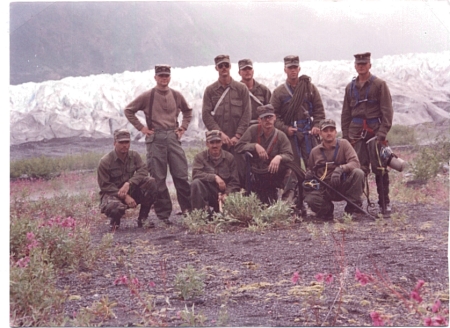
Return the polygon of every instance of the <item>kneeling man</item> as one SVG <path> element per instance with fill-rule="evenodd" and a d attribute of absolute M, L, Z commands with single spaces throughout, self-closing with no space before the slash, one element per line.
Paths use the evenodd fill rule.
<path fill-rule="evenodd" d="M 138 152 L 130 150 L 130 132 L 125 129 L 119 129 L 114 132 L 114 150 L 102 157 L 98 167 L 98 183 L 100 188 L 101 202 L 100 207 L 102 213 L 106 214 L 110 221 L 110 228 L 113 230 L 119 229 L 121 217 L 124 215 L 127 208 L 135 208 L 139 203 L 141 206 L 137 222 L 139 227 L 143 227 L 143 222 L 147 218 L 156 196 L 156 184 L 155 179 L 149 176 L 147 168 L 143 162 Z M 154 227 L 154 224 L 149 224 L 148 227 Z"/>
<path fill-rule="evenodd" d="M 222 136 L 219 130 L 206 131 L 206 143 L 207 149 L 197 154 L 194 159 L 193 163 L 192 172 L 191 195 L 192 209 L 205 209 L 209 210 L 209 206 L 213 207 L 215 212 L 219 212 L 219 203 L 225 201 L 227 195 L 240 190 L 239 178 L 234 156 L 230 153 L 222 149 Z"/>
<path fill-rule="evenodd" d="M 334 205 L 332 201 L 340 201 L 344 200 L 335 192 L 336 190 L 357 206 L 361 207 L 362 203 L 362 196 L 364 184 L 364 173 L 360 168 L 360 163 L 357 155 L 354 149 L 347 140 L 337 138 L 336 123 L 330 119 L 325 119 L 320 122 L 320 135 L 323 141 L 319 145 L 313 148 L 309 157 L 308 170 L 306 174 L 304 185 L 306 194 L 304 199 L 311 209 L 319 218 L 332 221 L 333 217 Z M 345 208 L 345 212 L 350 213 L 356 213 L 360 210 L 348 202 Z M 328 184 L 331 188 L 330 189 L 315 181 L 316 177 Z M 331 190 L 332 187 L 335 191 Z"/>
<path fill-rule="evenodd" d="M 277 200 L 277 188 L 284 189 L 282 199 L 288 201 L 293 201 L 296 178 L 292 172 L 285 164 L 293 161 L 294 157 L 291 145 L 286 135 L 274 126 L 276 118 L 274 112 L 274 107 L 270 104 L 257 107 L 258 120 L 258 124 L 250 126 L 235 146 L 236 152 L 243 154 L 247 152 L 252 156 L 249 161 L 250 169 L 253 175 L 253 179 L 247 182 L 247 186 L 247 191 L 255 191 L 261 201 L 267 204 L 269 204 Z"/>

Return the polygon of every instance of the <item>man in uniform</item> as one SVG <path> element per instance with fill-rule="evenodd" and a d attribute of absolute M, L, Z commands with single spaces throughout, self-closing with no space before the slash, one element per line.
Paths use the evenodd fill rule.
<path fill-rule="evenodd" d="M 364 182 L 364 173 L 360 168 L 360 164 L 356 152 L 348 141 L 344 139 L 337 139 L 336 123 L 330 119 L 324 119 L 320 124 L 320 135 L 323 141 L 311 151 L 308 162 L 308 170 L 306 174 L 304 185 L 305 191 L 305 201 L 318 218 L 326 220 L 333 220 L 334 205 L 332 201 L 339 201 L 344 200 L 336 192 L 320 184 L 316 179 L 320 179 L 350 200 L 345 207 L 344 211 L 350 214 L 361 212 L 355 205 L 361 208 L 362 202 L 361 196 L 363 192 Z"/>
<path fill-rule="evenodd" d="M 381 214 L 389 214 L 391 210 L 389 195 L 389 178 L 387 170 L 380 163 L 377 153 L 381 146 L 386 146 L 387 142 L 386 137 L 392 125 L 393 115 L 392 98 L 386 82 L 378 78 L 370 73 L 371 63 L 370 59 L 371 54 L 369 52 L 355 55 L 355 66 L 358 76 L 346 87 L 341 118 L 342 137 L 350 141 L 353 146 L 361 162 L 361 166 L 366 175 L 370 173 L 370 168 L 375 174 L 378 197 L 378 202 Z"/>
<path fill-rule="evenodd" d="M 316 87 L 310 82 L 311 78 L 305 75 L 298 76 L 301 69 L 298 56 L 288 56 L 284 58 L 286 78 L 286 82 L 278 86 L 273 92 L 270 102 L 275 109 L 275 113 L 277 116 L 276 127 L 281 130 L 289 137 L 295 157 L 295 163 L 300 165 L 302 159 L 306 167 L 309 154 L 311 150 L 317 143 L 316 135 L 319 136 L 319 124 L 321 120 L 325 118 L 324 107 L 319 93 Z"/>
<path fill-rule="evenodd" d="M 223 203 L 229 193 L 240 191 L 239 181 L 234 156 L 228 152 L 222 149 L 222 141 L 221 132 L 216 130 L 206 132 L 206 143 L 207 149 L 197 154 L 194 159 L 192 170 L 191 196 L 192 202 L 192 209 L 209 209 L 210 206 L 213 207 L 215 212 L 219 212 L 220 208 L 219 203 Z"/>
<path fill-rule="evenodd" d="M 261 201 L 268 204 L 277 200 L 277 188 L 284 188 L 282 199 L 291 202 L 294 196 L 294 189 L 296 185 L 296 181 L 291 170 L 285 164 L 292 162 L 294 158 L 291 146 L 286 135 L 274 126 L 276 119 L 273 106 L 269 104 L 257 107 L 258 119 L 259 123 L 249 127 L 236 145 L 236 151 L 244 155 L 247 151 L 253 155 L 250 161 L 251 170 L 254 174 L 251 190 L 256 192 Z"/>
<path fill-rule="evenodd" d="M 265 105 L 270 103 L 271 91 L 264 85 L 258 82 L 253 78 L 254 74 L 253 64 L 250 59 L 243 59 L 238 62 L 239 68 L 239 74 L 241 77 L 241 83 L 244 83 L 248 88 L 251 101 L 251 115 L 250 124 L 258 124 L 257 107 Z"/>
<path fill-rule="evenodd" d="M 229 55 L 220 55 L 214 58 L 215 64 L 215 68 L 219 75 L 218 81 L 208 86 L 204 92 L 202 110 L 202 118 L 207 130 L 217 130 L 221 131 L 222 141 L 222 148 L 232 153 L 235 157 L 239 177 L 241 186 L 245 185 L 245 160 L 243 156 L 235 153 L 235 146 L 248 127 L 251 115 L 251 109 L 249 92 L 247 87 L 243 84 L 233 80 L 230 74 L 231 65 Z"/>
<path fill-rule="evenodd" d="M 113 231 L 119 228 L 121 217 L 124 215 L 127 208 L 134 208 L 141 203 L 138 219 L 138 227 L 142 227 L 144 222 L 148 217 L 149 212 L 156 196 L 156 184 L 154 179 L 148 176 L 148 171 L 140 156 L 136 151 L 130 150 L 130 134 L 128 130 L 124 129 L 114 131 L 114 150 L 102 157 L 99 163 L 98 170 L 98 183 L 100 188 L 101 202 L 100 207 L 102 213 L 106 214 L 110 221 L 110 227 Z M 148 227 L 154 227 L 154 223 L 149 223 Z"/>
<path fill-rule="evenodd" d="M 192 110 L 180 92 L 169 88 L 171 69 L 170 65 L 156 65 L 155 72 L 156 87 L 144 92 L 124 108 L 125 116 L 134 127 L 146 135 L 147 165 L 151 175 L 155 178 L 157 185 L 157 198 L 154 205 L 155 211 L 159 219 L 169 225 L 172 224 L 169 220 L 172 210 L 172 203 L 166 183 L 168 165 L 177 194 L 178 202 L 183 213 L 189 211 L 191 206 L 190 195 L 190 186 L 188 180 L 188 166 L 186 156 L 180 141 L 189 124 L 192 117 Z M 146 125 L 142 124 L 135 114 L 142 109 L 146 118 Z M 181 126 L 177 123 L 180 110 L 183 116 Z"/>

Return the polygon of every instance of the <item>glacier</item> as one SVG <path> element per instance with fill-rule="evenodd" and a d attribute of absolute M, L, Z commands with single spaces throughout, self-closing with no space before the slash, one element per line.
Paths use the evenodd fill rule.
<path fill-rule="evenodd" d="M 127 127 L 132 133 L 133 139 L 143 141 L 142 134 L 129 124 L 123 112 L 124 107 L 142 92 L 155 86 L 154 68 L 141 72 L 125 72 L 118 74 L 103 74 L 84 77 L 68 77 L 60 80 L 37 83 L 32 82 L 9 86 L 10 112 L 10 144 L 14 145 L 32 141 L 41 141 L 56 138 L 81 137 L 104 138 L 111 137 L 114 129 Z M 394 111 L 394 124 L 411 125 L 428 122 L 438 122 L 450 119 L 450 51 L 435 53 L 420 53 L 386 56 L 372 60 L 372 73 L 386 81 L 392 94 Z M 356 74 L 352 60 L 334 60 L 332 61 L 309 61 L 301 62 L 301 73 L 310 76 L 320 92 L 327 117 L 335 120 L 340 127 L 340 116 L 345 87 Z M 182 68 L 173 67 L 170 87 L 180 91 L 193 109 L 193 117 L 190 125 L 183 138 L 187 141 L 204 139 L 205 128 L 201 118 L 202 98 L 205 88 L 219 77 L 213 65 Z M 272 90 L 285 81 L 282 58 L 280 62 L 270 63 L 254 63 L 255 79 Z M 233 79 L 240 81 L 237 63 L 233 61 L 231 69 Z M 143 113 L 139 113 L 138 117 L 145 123 Z"/>

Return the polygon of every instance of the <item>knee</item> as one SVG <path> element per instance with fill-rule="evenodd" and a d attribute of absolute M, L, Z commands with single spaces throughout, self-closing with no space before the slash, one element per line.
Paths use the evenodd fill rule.
<path fill-rule="evenodd" d="M 203 185 L 203 182 L 199 179 L 195 179 L 191 181 L 190 187 L 191 193 L 198 192 L 202 189 Z"/>
<path fill-rule="evenodd" d="M 116 218 L 120 218 L 124 215 L 127 208 L 127 206 L 119 201 L 119 200 L 115 201 L 112 201 L 107 204 L 104 208 L 104 213 L 109 217 Z"/>

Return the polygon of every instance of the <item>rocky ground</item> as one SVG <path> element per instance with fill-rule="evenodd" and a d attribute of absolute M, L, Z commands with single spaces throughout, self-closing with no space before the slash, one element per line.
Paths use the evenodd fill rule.
<path fill-rule="evenodd" d="M 118 303 L 112 309 L 115 316 L 96 321 L 103 326 L 135 326 L 142 325 L 175 326 L 200 324 L 199 317 L 190 322 L 182 318 L 180 311 L 187 309 L 205 317 L 204 326 L 301 326 L 305 325 L 358 326 L 371 325 L 370 312 L 379 311 L 392 326 L 415 326 L 423 324 L 421 317 L 406 309 L 394 290 L 410 301 L 409 294 L 419 279 L 425 281 L 423 304 L 432 304 L 437 297 L 448 307 L 448 208 L 394 203 L 394 212 L 404 215 L 376 222 L 367 217 L 361 217 L 351 224 L 341 226 L 338 222 L 325 223 L 315 221 L 313 217 L 282 227 L 254 233 L 239 227 L 228 233 L 192 235 L 181 223 L 181 216 L 172 216 L 173 226 L 167 227 L 152 216 L 158 227 L 152 229 L 138 229 L 133 218 L 123 219 L 121 228 L 114 233 L 114 248 L 96 269 L 72 274 L 61 278 L 59 284 L 77 297 L 65 304 L 66 312 L 70 314 L 105 298 Z M 175 287 L 175 275 L 188 264 L 204 274 L 204 293 L 184 301 Z M 153 307 L 151 315 L 144 315 L 139 298 L 131 293 L 130 285 L 114 284 L 115 280 L 124 275 L 139 278 L 138 294 L 153 294 Z M 356 268 L 374 277 L 374 282 L 362 286 L 355 278 Z M 93 230 L 93 239 L 98 241 L 108 230 L 106 219 Z M 317 282 L 315 275 L 320 273 L 333 275 L 331 284 Z M 299 272 L 299 280 L 295 285 L 292 281 L 293 272 Z M 343 204 L 338 204 L 335 215 L 342 216 Z"/>

